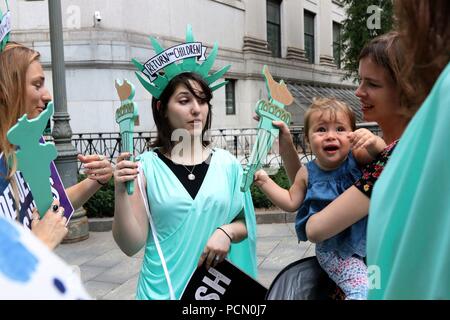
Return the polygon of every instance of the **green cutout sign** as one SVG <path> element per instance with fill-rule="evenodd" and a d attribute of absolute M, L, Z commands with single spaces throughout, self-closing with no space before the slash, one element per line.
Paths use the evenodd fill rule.
<path fill-rule="evenodd" d="M 139 124 L 138 109 L 136 104 L 133 100 L 135 93 L 135 88 L 133 84 L 127 80 L 121 81 L 116 79 L 115 86 L 121 101 L 121 106 L 116 111 L 116 121 L 119 125 L 121 138 L 121 148 L 122 152 L 129 152 L 131 155 L 130 161 L 134 161 L 134 149 L 133 140 L 134 126 Z M 134 191 L 134 181 L 126 181 L 127 194 L 132 195 Z"/>
<path fill-rule="evenodd" d="M 249 189 L 254 180 L 254 175 L 261 167 L 261 160 L 267 155 L 279 133 L 279 129 L 272 124 L 273 121 L 283 121 L 288 125 L 290 124 L 291 114 L 285 110 L 285 106 L 290 105 L 294 100 L 284 81 L 277 83 L 273 78 L 269 71 L 268 67 L 264 66 L 262 72 L 265 78 L 269 97 L 269 101 L 261 100 L 256 103 L 256 112 L 260 119 L 258 127 L 258 131 L 257 138 L 247 165 L 244 171 L 241 186 L 241 191 L 245 192 Z"/>
<path fill-rule="evenodd" d="M 16 124 L 8 131 L 7 136 L 10 143 L 19 147 L 16 153 L 18 164 L 18 170 L 21 171 L 32 191 L 34 200 L 36 204 L 40 216 L 43 217 L 52 204 L 53 200 L 50 181 L 51 171 L 50 163 L 57 158 L 57 148 L 51 143 L 40 143 L 39 141 L 46 126 L 48 121 L 54 112 L 53 102 L 50 102 L 45 110 L 35 119 L 29 120 L 26 114 L 20 118 Z"/>

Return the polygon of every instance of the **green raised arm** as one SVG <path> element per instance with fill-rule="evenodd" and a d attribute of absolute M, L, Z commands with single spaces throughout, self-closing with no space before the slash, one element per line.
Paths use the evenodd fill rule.
<path fill-rule="evenodd" d="M 20 170 L 31 189 L 39 214 L 43 217 L 52 204 L 53 198 L 51 190 L 50 177 L 51 173 L 50 164 L 57 156 L 57 151 L 55 147 L 52 143 L 40 143 L 39 141 L 46 126 L 48 121 L 53 114 L 54 110 L 53 102 L 50 102 L 45 110 L 36 118 L 32 120 L 28 120 L 26 115 L 22 116 L 15 125 L 8 131 L 7 136 L 10 143 L 19 147 L 16 153 L 18 164 L 18 170 Z"/>
<path fill-rule="evenodd" d="M 264 66 L 262 72 L 266 80 L 266 84 L 268 91 L 269 101 L 261 100 L 257 102 L 256 108 L 256 112 L 260 119 L 256 141 L 246 168 L 244 170 L 241 186 L 241 191 L 246 192 L 253 182 L 255 173 L 261 166 L 261 160 L 266 157 L 275 140 L 279 133 L 279 129 L 272 124 L 272 121 L 283 121 L 288 125 L 290 124 L 291 114 L 284 109 L 286 105 L 290 105 L 294 99 L 283 81 L 277 83 L 273 78 L 269 71 L 268 67 Z"/>
<path fill-rule="evenodd" d="M 134 126 L 139 124 L 138 109 L 136 103 L 132 101 L 135 94 L 135 88 L 133 84 L 126 79 L 122 82 L 118 78 L 115 82 L 115 86 L 121 101 L 121 106 L 116 111 L 116 121 L 119 125 L 121 138 L 121 148 L 122 152 L 129 152 L 131 155 L 130 161 L 134 161 L 134 149 L 133 140 Z M 127 193 L 130 195 L 134 193 L 134 185 L 133 181 L 126 182 Z"/>

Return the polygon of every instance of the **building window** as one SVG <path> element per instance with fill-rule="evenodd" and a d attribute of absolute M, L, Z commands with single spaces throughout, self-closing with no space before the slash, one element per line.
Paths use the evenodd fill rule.
<path fill-rule="evenodd" d="M 226 102 L 226 115 L 235 115 L 236 113 L 235 92 L 235 90 L 236 80 L 232 79 L 227 79 L 228 82 L 225 87 L 225 91 L 226 97 L 225 96 Z"/>
<path fill-rule="evenodd" d="M 341 39 L 341 35 L 342 29 L 341 24 L 334 22 L 333 23 L 333 53 L 334 61 L 338 69 L 342 68 L 341 67 L 341 44 L 342 46 Z"/>
<path fill-rule="evenodd" d="M 311 65 L 315 63 L 315 30 L 314 26 L 315 14 L 305 10 L 304 15 L 304 29 L 305 47 L 306 57 Z"/>
<path fill-rule="evenodd" d="M 281 57 L 281 22 L 280 5 L 281 1 L 277 0 L 267 0 L 267 39 L 270 51 L 272 52 L 272 56 L 277 57 Z"/>

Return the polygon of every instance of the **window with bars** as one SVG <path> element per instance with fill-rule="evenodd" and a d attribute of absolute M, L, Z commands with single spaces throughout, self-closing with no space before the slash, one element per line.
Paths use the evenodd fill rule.
<path fill-rule="evenodd" d="M 226 79 L 228 82 L 225 87 L 225 91 L 226 97 L 225 96 L 226 101 L 225 106 L 226 104 L 226 115 L 235 115 L 236 113 L 235 91 L 236 80 L 232 79 Z"/>
<path fill-rule="evenodd" d="M 342 28 L 341 24 L 337 23 L 338 22 L 333 22 L 333 53 L 334 61 L 338 69 L 341 69 L 341 44 L 342 46 L 341 38 Z"/>
<path fill-rule="evenodd" d="M 311 65 L 315 63 L 315 28 L 314 26 L 315 14 L 305 10 L 304 13 L 304 35 L 305 47 L 306 57 Z"/>
<path fill-rule="evenodd" d="M 269 49 L 272 53 L 272 56 L 277 57 L 281 57 L 281 18 L 280 7 L 281 1 L 277 0 L 267 0 L 267 38 Z"/>

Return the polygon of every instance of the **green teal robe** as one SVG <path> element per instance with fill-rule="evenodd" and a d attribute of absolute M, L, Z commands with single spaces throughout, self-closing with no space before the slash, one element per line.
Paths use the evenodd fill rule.
<path fill-rule="evenodd" d="M 369 283 L 372 288 L 369 293 L 369 299 L 450 299 L 450 129 L 450 63 L 442 73 L 429 95 L 408 126 L 374 188 L 369 213 L 367 248 L 368 266 L 375 266 L 369 274 Z"/>
<path fill-rule="evenodd" d="M 160 244 L 167 266 L 176 298 L 180 298 L 186 286 L 191 275 L 196 268 L 201 254 L 209 238 L 219 226 L 230 223 L 244 210 L 248 236 L 245 240 L 237 244 L 232 244 L 228 257 L 230 261 L 252 277 L 256 278 L 256 221 L 250 192 L 243 193 L 239 190 L 242 177 L 242 165 L 228 152 L 221 149 L 214 149 L 207 173 L 194 201 L 182 184 L 166 164 L 152 151 L 143 154 L 140 159 L 147 186 L 147 195 L 148 201 Z M 169 290 L 160 259 L 150 230 L 148 235 L 143 262 L 137 288 L 137 299 L 169 300 Z"/>

